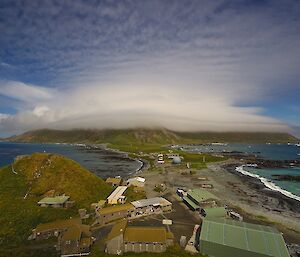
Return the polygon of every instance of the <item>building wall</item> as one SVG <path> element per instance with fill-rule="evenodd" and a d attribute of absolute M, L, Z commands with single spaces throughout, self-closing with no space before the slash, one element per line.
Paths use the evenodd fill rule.
<path fill-rule="evenodd" d="M 79 253 L 79 241 L 77 240 L 63 240 L 59 242 L 61 251 L 62 256 L 63 255 L 74 254 Z"/>
<path fill-rule="evenodd" d="M 56 229 L 53 229 L 49 230 L 43 231 L 38 234 L 35 231 L 34 234 L 34 238 L 38 240 L 43 239 L 47 239 L 54 236 L 58 237 L 58 235 L 64 230 L 60 229 L 62 230 Z"/>
<path fill-rule="evenodd" d="M 101 213 L 98 218 L 98 223 L 101 224 L 105 224 L 110 222 L 114 220 L 120 219 L 128 217 L 132 217 L 134 214 L 134 210 L 132 209 L 133 210 L 120 211 L 103 215 Z"/>
<path fill-rule="evenodd" d="M 168 206 L 163 206 L 162 208 L 163 212 L 173 211 L 172 210 L 172 205 L 166 205 Z"/>
<path fill-rule="evenodd" d="M 123 235 L 122 234 L 106 242 L 106 250 L 105 248 L 106 253 L 111 254 L 113 254 L 118 255 L 123 253 L 124 249 Z"/>
<path fill-rule="evenodd" d="M 154 252 L 158 253 L 161 252 L 165 252 L 167 247 L 166 248 L 166 244 L 158 243 L 141 243 L 125 242 L 124 245 L 124 252 L 137 252 L 135 253 L 144 252 Z"/>

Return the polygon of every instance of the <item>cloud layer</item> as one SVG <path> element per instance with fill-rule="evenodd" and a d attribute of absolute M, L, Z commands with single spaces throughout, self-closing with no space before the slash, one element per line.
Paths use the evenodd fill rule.
<path fill-rule="evenodd" d="M 22 132 L 26 130 L 45 127 L 58 128 L 90 128 L 165 127 L 174 130 L 227 130 L 273 131 L 290 130 L 283 118 L 271 118 L 266 110 L 283 97 L 290 99 L 285 105 L 292 109 L 295 117 L 300 113 L 295 94 L 299 93 L 300 37 L 300 4 L 296 1 L 199 1 L 102 1 L 47 1 L 43 3 L 34 1 L 8 1 L 0 11 L 0 28 L 3 32 L 0 41 L 3 52 L 0 62 L 0 95 L 9 101 L 16 112 L 8 115 L 4 113 L 0 116 L 0 130 L 5 134 Z"/>

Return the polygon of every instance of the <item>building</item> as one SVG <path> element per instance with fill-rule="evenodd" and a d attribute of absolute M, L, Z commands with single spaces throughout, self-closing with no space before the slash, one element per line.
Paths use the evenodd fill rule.
<path fill-rule="evenodd" d="M 203 254 L 219 257 L 230 257 L 234 256 L 253 257 L 289 257 L 289 254 L 286 245 L 282 236 L 276 229 L 268 226 L 259 225 L 225 219 L 213 219 L 205 218 L 203 221 L 201 230 L 199 243 L 198 247 L 200 252 Z"/>
<path fill-rule="evenodd" d="M 160 197 L 156 197 L 154 198 L 144 199 L 132 202 L 131 204 L 135 207 L 135 216 L 142 215 L 146 215 L 158 213 L 171 211 L 172 209 L 172 203 L 165 199 L 165 198 Z"/>
<path fill-rule="evenodd" d="M 106 183 L 111 185 L 112 187 L 119 186 L 122 184 L 122 178 L 116 177 L 117 178 L 112 178 L 110 177 L 106 179 Z"/>
<path fill-rule="evenodd" d="M 48 223 L 40 224 L 33 230 L 31 236 L 27 239 L 32 240 L 38 240 L 47 239 L 53 237 L 57 237 L 58 241 L 56 247 L 56 249 L 60 251 L 62 257 L 71 256 L 81 256 L 89 254 L 93 242 L 93 238 L 91 237 L 90 226 L 82 224 L 80 219 L 76 218 L 77 219 L 59 220 Z"/>
<path fill-rule="evenodd" d="M 87 255 L 90 253 L 91 247 L 93 243 L 93 240 L 91 236 L 90 226 L 81 224 L 79 225 L 69 227 L 65 232 L 64 232 L 59 240 L 59 245 L 58 243 L 61 253 L 61 257 L 78 256 L 82 256 Z"/>
<path fill-rule="evenodd" d="M 163 154 L 158 154 L 157 159 L 158 157 L 157 162 L 159 164 L 164 164 L 164 158 Z"/>
<path fill-rule="evenodd" d="M 203 217 L 208 218 L 225 218 L 227 215 L 227 210 L 223 207 L 216 207 L 212 208 L 202 208 L 200 211 L 200 213 Z"/>
<path fill-rule="evenodd" d="M 111 232 L 108 235 L 106 239 L 106 241 L 105 252 L 109 254 L 121 255 L 123 253 L 124 249 L 124 232 L 127 225 L 127 221 L 126 219 L 115 223 L 115 224 L 112 228 Z"/>
<path fill-rule="evenodd" d="M 172 233 L 168 232 L 165 227 L 153 227 L 131 226 L 127 226 L 126 221 L 122 221 L 115 224 L 107 238 L 106 243 L 106 252 L 112 254 L 116 254 L 120 255 L 124 252 L 157 252 L 157 253 L 166 251 L 167 247 L 173 244 L 174 237 Z"/>
<path fill-rule="evenodd" d="M 179 156 L 175 156 L 174 158 L 173 156 L 172 164 L 181 164 L 181 158 Z"/>
<path fill-rule="evenodd" d="M 53 197 L 46 197 L 42 199 L 38 202 L 38 206 L 39 205 L 43 207 L 47 207 L 49 206 L 57 208 L 60 207 L 67 207 L 67 201 L 68 201 L 70 197 L 68 196 L 57 196 Z"/>
<path fill-rule="evenodd" d="M 126 181 L 128 188 L 129 186 L 140 187 L 144 187 L 145 183 L 145 178 L 139 177 L 133 177 L 135 178 L 131 178 Z"/>
<path fill-rule="evenodd" d="M 129 204 L 116 205 L 108 207 L 103 208 L 96 210 L 96 214 L 97 218 L 96 223 L 99 224 L 106 224 L 113 221 L 124 218 L 128 218 L 136 216 L 135 215 L 135 208 L 131 203 L 127 203 Z"/>
<path fill-rule="evenodd" d="M 124 204 L 126 201 L 126 196 L 123 195 L 123 193 L 127 190 L 127 186 L 118 186 L 110 195 L 107 199 L 107 203 L 112 205 L 115 204 Z"/>
<path fill-rule="evenodd" d="M 77 224 L 81 224 L 81 222 L 80 218 L 72 218 L 74 219 L 60 220 L 59 220 L 52 222 L 41 224 L 39 224 L 36 228 L 32 230 L 32 233 L 28 240 L 35 240 L 47 239 L 54 236 L 57 237 L 63 232 L 68 229 L 68 228 Z"/>
<path fill-rule="evenodd" d="M 216 200 L 218 199 L 216 196 L 209 192 L 203 189 L 192 189 L 187 192 L 187 196 L 185 196 L 184 195 L 183 200 L 188 207 L 192 210 L 194 211 L 200 209 L 200 207 L 212 207 L 216 205 Z"/>

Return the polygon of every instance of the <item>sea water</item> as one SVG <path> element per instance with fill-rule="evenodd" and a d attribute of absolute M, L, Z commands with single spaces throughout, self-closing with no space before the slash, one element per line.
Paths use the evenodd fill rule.
<path fill-rule="evenodd" d="M 0 142 L 0 167 L 7 165 L 13 162 L 15 157 L 19 155 L 28 155 L 37 152 L 55 153 L 58 154 L 63 155 L 78 162 L 84 167 L 99 176 L 103 178 L 110 176 L 120 176 L 125 177 L 133 173 L 141 167 L 141 162 L 127 158 L 124 154 L 106 150 L 100 147 L 92 147 L 84 145 L 56 144 L 46 144 L 24 143 L 16 143 Z"/>
<path fill-rule="evenodd" d="M 234 151 L 248 154 L 252 154 L 258 157 L 271 160 L 300 160 L 300 147 L 292 144 L 241 144 L 209 145 L 202 144 L 204 145 L 183 145 L 178 147 L 184 151 L 193 152 L 215 153 L 230 152 Z M 281 168 L 256 168 L 244 166 L 236 167 L 236 171 L 237 171 L 245 175 L 257 178 L 267 187 L 272 190 L 278 191 L 287 196 L 300 201 L 300 182 L 292 181 L 277 180 L 273 175 L 290 175 L 295 176 L 300 175 L 300 168 L 295 167 Z"/>

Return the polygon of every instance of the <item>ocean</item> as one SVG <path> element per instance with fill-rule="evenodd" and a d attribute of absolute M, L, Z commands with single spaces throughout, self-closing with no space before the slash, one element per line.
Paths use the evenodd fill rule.
<path fill-rule="evenodd" d="M 252 154 L 265 159 L 274 160 L 300 160 L 300 147 L 296 145 L 292 144 L 228 144 L 222 145 L 216 144 L 218 145 L 184 145 L 176 146 L 184 151 L 193 152 L 218 153 L 226 152 L 230 152 L 234 151 L 248 154 Z M 300 168 L 296 167 L 282 168 L 256 168 L 244 166 L 235 168 L 237 169 L 235 170 L 248 176 L 254 177 L 260 180 L 267 187 L 272 190 L 278 191 L 287 196 L 295 199 L 300 201 L 300 182 L 290 181 L 283 181 L 277 180 L 271 175 L 296 175 L 300 176 Z"/>
<path fill-rule="evenodd" d="M 16 143 L 0 142 L 0 167 L 7 165 L 13 162 L 14 158 L 19 155 L 25 155 L 37 152 L 43 152 L 60 154 L 76 161 L 84 167 L 100 177 L 105 178 L 111 176 L 119 176 L 126 177 L 133 173 L 141 167 L 141 162 L 127 158 L 126 155 L 121 153 L 104 149 L 100 147 L 91 147 L 83 145 L 57 144 L 45 144 L 23 143 Z"/>

